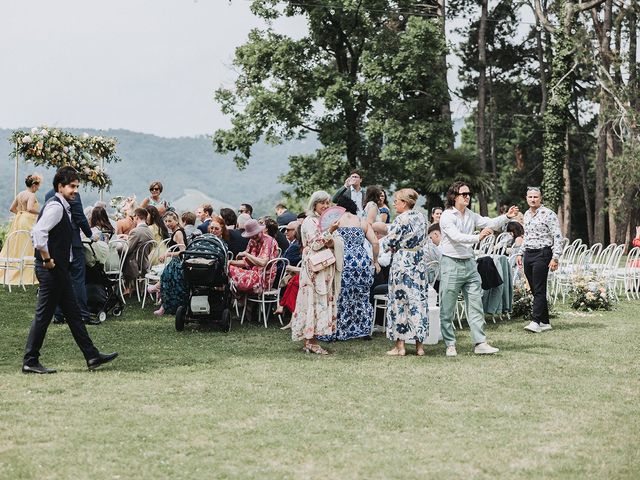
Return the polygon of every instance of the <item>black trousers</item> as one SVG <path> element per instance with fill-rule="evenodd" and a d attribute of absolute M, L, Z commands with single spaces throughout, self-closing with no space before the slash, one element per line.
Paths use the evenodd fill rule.
<path fill-rule="evenodd" d="M 38 296 L 34 319 L 31 325 L 25 349 L 23 364 L 32 365 L 38 362 L 42 345 L 49 325 L 55 310 L 59 304 L 62 310 L 75 341 L 82 352 L 86 360 L 97 357 L 99 352 L 93 343 L 82 320 L 80 312 L 73 289 L 69 271 L 56 267 L 52 270 L 45 269 L 41 264 L 36 263 L 35 269 L 39 285 Z"/>
<path fill-rule="evenodd" d="M 547 296 L 547 281 L 549 269 L 549 264 L 552 258 L 552 251 L 551 247 L 547 247 L 537 250 L 525 250 L 524 257 L 524 272 L 530 287 L 533 296 L 532 317 L 533 321 L 539 324 L 549 324 L 549 318 Z"/>

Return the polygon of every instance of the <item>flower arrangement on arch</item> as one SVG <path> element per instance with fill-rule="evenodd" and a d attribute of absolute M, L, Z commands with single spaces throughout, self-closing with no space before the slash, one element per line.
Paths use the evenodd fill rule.
<path fill-rule="evenodd" d="M 117 140 L 111 137 L 93 136 L 86 134 L 79 136 L 57 129 L 50 129 L 46 127 L 33 127 L 30 132 L 20 131 L 14 131 L 9 140 L 16 147 L 12 154 L 22 156 L 27 162 L 31 162 L 35 165 L 57 168 L 64 166 L 72 166 L 77 170 L 82 182 L 101 189 L 108 189 L 112 183 L 111 179 L 104 169 L 98 164 L 101 159 L 108 163 L 120 161 L 116 153 Z"/>
<path fill-rule="evenodd" d="M 575 309 L 584 311 L 605 310 L 611 310 L 615 302 L 615 296 L 609 287 L 602 281 L 591 275 L 575 275 L 573 281 L 573 285 L 570 293 L 573 299 L 571 306 Z"/>

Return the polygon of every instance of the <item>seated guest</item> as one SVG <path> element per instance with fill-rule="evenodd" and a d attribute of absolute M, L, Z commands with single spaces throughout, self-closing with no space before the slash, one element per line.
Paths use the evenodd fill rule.
<path fill-rule="evenodd" d="M 439 247 L 441 238 L 441 231 L 439 223 L 434 223 L 428 227 L 427 233 L 429 238 L 423 249 L 425 257 L 425 262 L 441 261 L 442 254 Z M 438 273 L 436 277 L 433 271 L 427 270 L 428 280 L 429 284 L 432 284 L 434 289 L 437 293 L 439 292 L 440 278 L 440 272 L 438 267 Z"/>
<path fill-rule="evenodd" d="M 265 226 L 259 224 L 257 220 L 250 219 L 246 224 L 242 236 L 249 239 L 249 242 L 246 250 L 239 253 L 236 260 L 230 261 L 229 268 L 229 277 L 238 292 L 259 292 L 271 288 L 276 274 L 275 268 L 270 274 L 268 278 L 262 279 L 262 272 L 269 261 L 277 257 L 277 242 L 271 237 L 264 232 Z"/>
<path fill-rule="evenodd" d="M 136 222 L 136 227 L 130 231 L 128 238 L 128 250 L 124 265 L 123 271 L 126 287 L 124 294 L 128 294 L 130 290 L 129 288 L 132 282 L 134 282 L 141 272 L 145 272 L 148 268 L 148 257 L 140 259 L 139 251 L 145 243 L 153 239 L 153 234 L 147 223 L 148 211 L 142 208 L 138 208 L 134 210 L 134 215 Z"/>
<path fill-rule="evenodd" d="M 220 216 L 224 219 L 229 235 L 228 248 L 233 254 L 235 258 L 239 252 L 243 251 L 246 249 L 249 239 L 242 237 L 242 230 L 238 230 L 236 227 L 238 220 L 238 218 L 233 210 L 229 208 L 220 208 Z"/>
<path fill-rule="evenodd" d="M 199 220 L 202 222 L 197 227 L 203 234 L 208 232 L 208 228 L 211 217 L 213 213 L 213 207 L 209 204 L 202 204 L 199 210 L 200 215 Z"/>
<path fill-rule="evenodd" d="M 251 218 L 248 214 L 244 213 L 238 215 L 236 228 L 240 231 L 243 232 L 246 224 Z"/>
<path fill-rule="evenodd" d="M 213 215 L 210 220 L 208 233 L 213 235 L 224 240 L 225 244 L 228 246 L 230 236 L 226 226 L 223 218 L 219 216 Z"/>
<path fill-rule="evenodd" d="M 278 306 L 274 313 L 278 315 L 282 314 L 286 308 L 292 315 L 295 311 L 297 295 L 299 290 L 299 274 L 301 267 L 297 266 L 301 261 L 301 223 L 294 221 L 288 224 L 286 229 L 287 238 L 290 242 L 289 246 L 283 255 L 289 262 L 285 275 L 280 286 L 285 285 L 281 292 L 281 298 Z M 290 323 L 281 328 L 284 330 L 290 328 Z"/>
<path fill-rule="evenodd" d="M 181 217 L 182 224 L 185 232 L 186 239 L 186 243 L 189 243 L 195 237 L 202 234 L 200 230 L 195 226 L 196 219 L 196 215 L 192 212 L 187 211 L 182 214 Z"/>
<path fill-rule="evenodd" d="M 101 241 L 109 242 L 114 233 L 114 229 L 109 219 L 105 208 L 101 206 L 96 206 L 92 208 L 89 224 L 94 234 L 98 234 L 100 242 Z"/>
<path fill-rule="evenodd" d="M 238 212 L 240 215 L 245 214 L 249 215 L 250 218 L 252 218 L 253 212 L 253 208 L 250 204 L 246 203 L 242 203 L 239 208 Z"/>
<path fill-rule="evenodd" d="M 277 216 L 276 221 L 279 226 L 285 226 L 297 219 L 295 214 L 289 211 L 284 204 L 280 203 L 275 206 L 275 211 Z"/>
<path fill-rule="evenodd" d="M 288 259 L 290 265 L 295 266 L 301 261 L 301 252 L 299 230 L 301 224 L 297 221 L 291 221 L 286 228 L 286 237 L 289 243 L 289 245 L 283 254 L 283 257 Z"/>
<path fill-rule="evenodd" d="M 258 221 L 265 225 L 268 235 L 275 239 L 280 249 L 280 255 L 287 250 L 289 243 L 285 235 L 279 230 L 278 225 L 275 220 L 269 217 L 263 217 Z"/>
<path fill-rule="evenodd" d="M 165 313 L 174 314 L 179 306 L 185 304 L 188 296 L 188 291 L 185 283 L 181 260 L 179 259 L 180 252 L 186 248 L 186 233 L 181 224 L 177 214 L 172 211 L 168 211 L 163 217 L 166 226 L 171 236 L 167 245 L 168 251 L 159 257 L 161 262 L 170 257 L 171 259 L 163 269 L 160 282 L 148 288 L 149 293 L 157 293 L 162 296 L 162 306 L 153 313 L 160 316 Z M 196 216 L 192 214 L 194 221 Z"/>
<path fill-rule="evenodd" d="M 121 210 L 123 217 L 116 221 L 116 234 L 120 236 L 124 236 L 128 235 L 131 230 L 136 227 L 136 221 L 134 216 L 135 206 L 135 197 L 127 197 L 124 201 L 124 203 Z"/>
<path fill-rule="evenodd" d="M 150 192 L 150 196 L 146 198 L 141 202 L 140 207 L 143 208 L 147 208 L 148 206 L 152 206 L 156 208 L 161 216 L 168 210 L 169 206 L 169 202 L 160 198 L 160 194 L 162 193 L 163 189 L 162 183 L 158 181 L 155 181 L 150 184 L 149 190 Z"/>
<path fill-rule="evenodd" d="M 150 205 L 146 207 L 148 214 L 147 222 L 152 233 L 153 239 L 157 242 L 157 246 L 151 253 L 150 257 L 152 260 L 152 265 L 158 265 L 160 256 L 166 252 L 167 248 L 166 243 L 162 243 L 169 238 L 169 232 L 159 211 L 156 207 Z"/>

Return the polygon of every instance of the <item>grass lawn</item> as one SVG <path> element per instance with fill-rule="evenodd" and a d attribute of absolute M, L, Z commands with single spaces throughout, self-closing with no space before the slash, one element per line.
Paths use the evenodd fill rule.
<path fill-rule="evenodd" d="M 388 358 L 383 354 L 391 345 L 378 333 L 372 342 L 355 341 L 329 346 L 335 353 L 328 357 L 305 355 L 285 331 L 235 322 L 231 334 L 188 326 L 184 332 L 176 333 L 171 318 L 153 318 L 151 305 L 143 312 L 137 304 L 130 305 L 123 316 L 88 328 L 97 346 L 104 351 L 119 350 L 120 358 L 96 372 L 89 372 L 66 326 L 51 325 L 42 352 L 42 364 L 59 369 L 56 375 L 41 376 L 20 374 L 21 356 L 35 304 L 35 288 L 23 293 L 0 291 L 0 479 L 322 478 L 335 479 L 362 478 L 532 478 L 640 478 L 640 378 L 638 336 L 640 304 L 624 302 L 613 312 L 591 314 L 561 313 L 552 331 L 538 335 L 525 332 L 521 320 L 488 325 L 489 340 L 503 351 L 491 358 L 473 356 L 467 329 L 459 335 L 458 358 L 445 358 L 443 345 L 427 346 L 427 357 Z"/>

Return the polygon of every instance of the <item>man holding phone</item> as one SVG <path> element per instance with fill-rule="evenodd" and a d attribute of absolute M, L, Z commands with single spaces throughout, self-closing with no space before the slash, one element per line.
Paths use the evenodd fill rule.
<path fill-rule="evenodd" d="M 362 187 L 362 179 L 359 171 L 353 170 L 346 179 L 344 186 L 337 191 L 332 198 L 332 202 L 336 203 L 341 196 L 345 195 L 356 203 L 358 216 L 362 216 L 365 191 Z"/>

